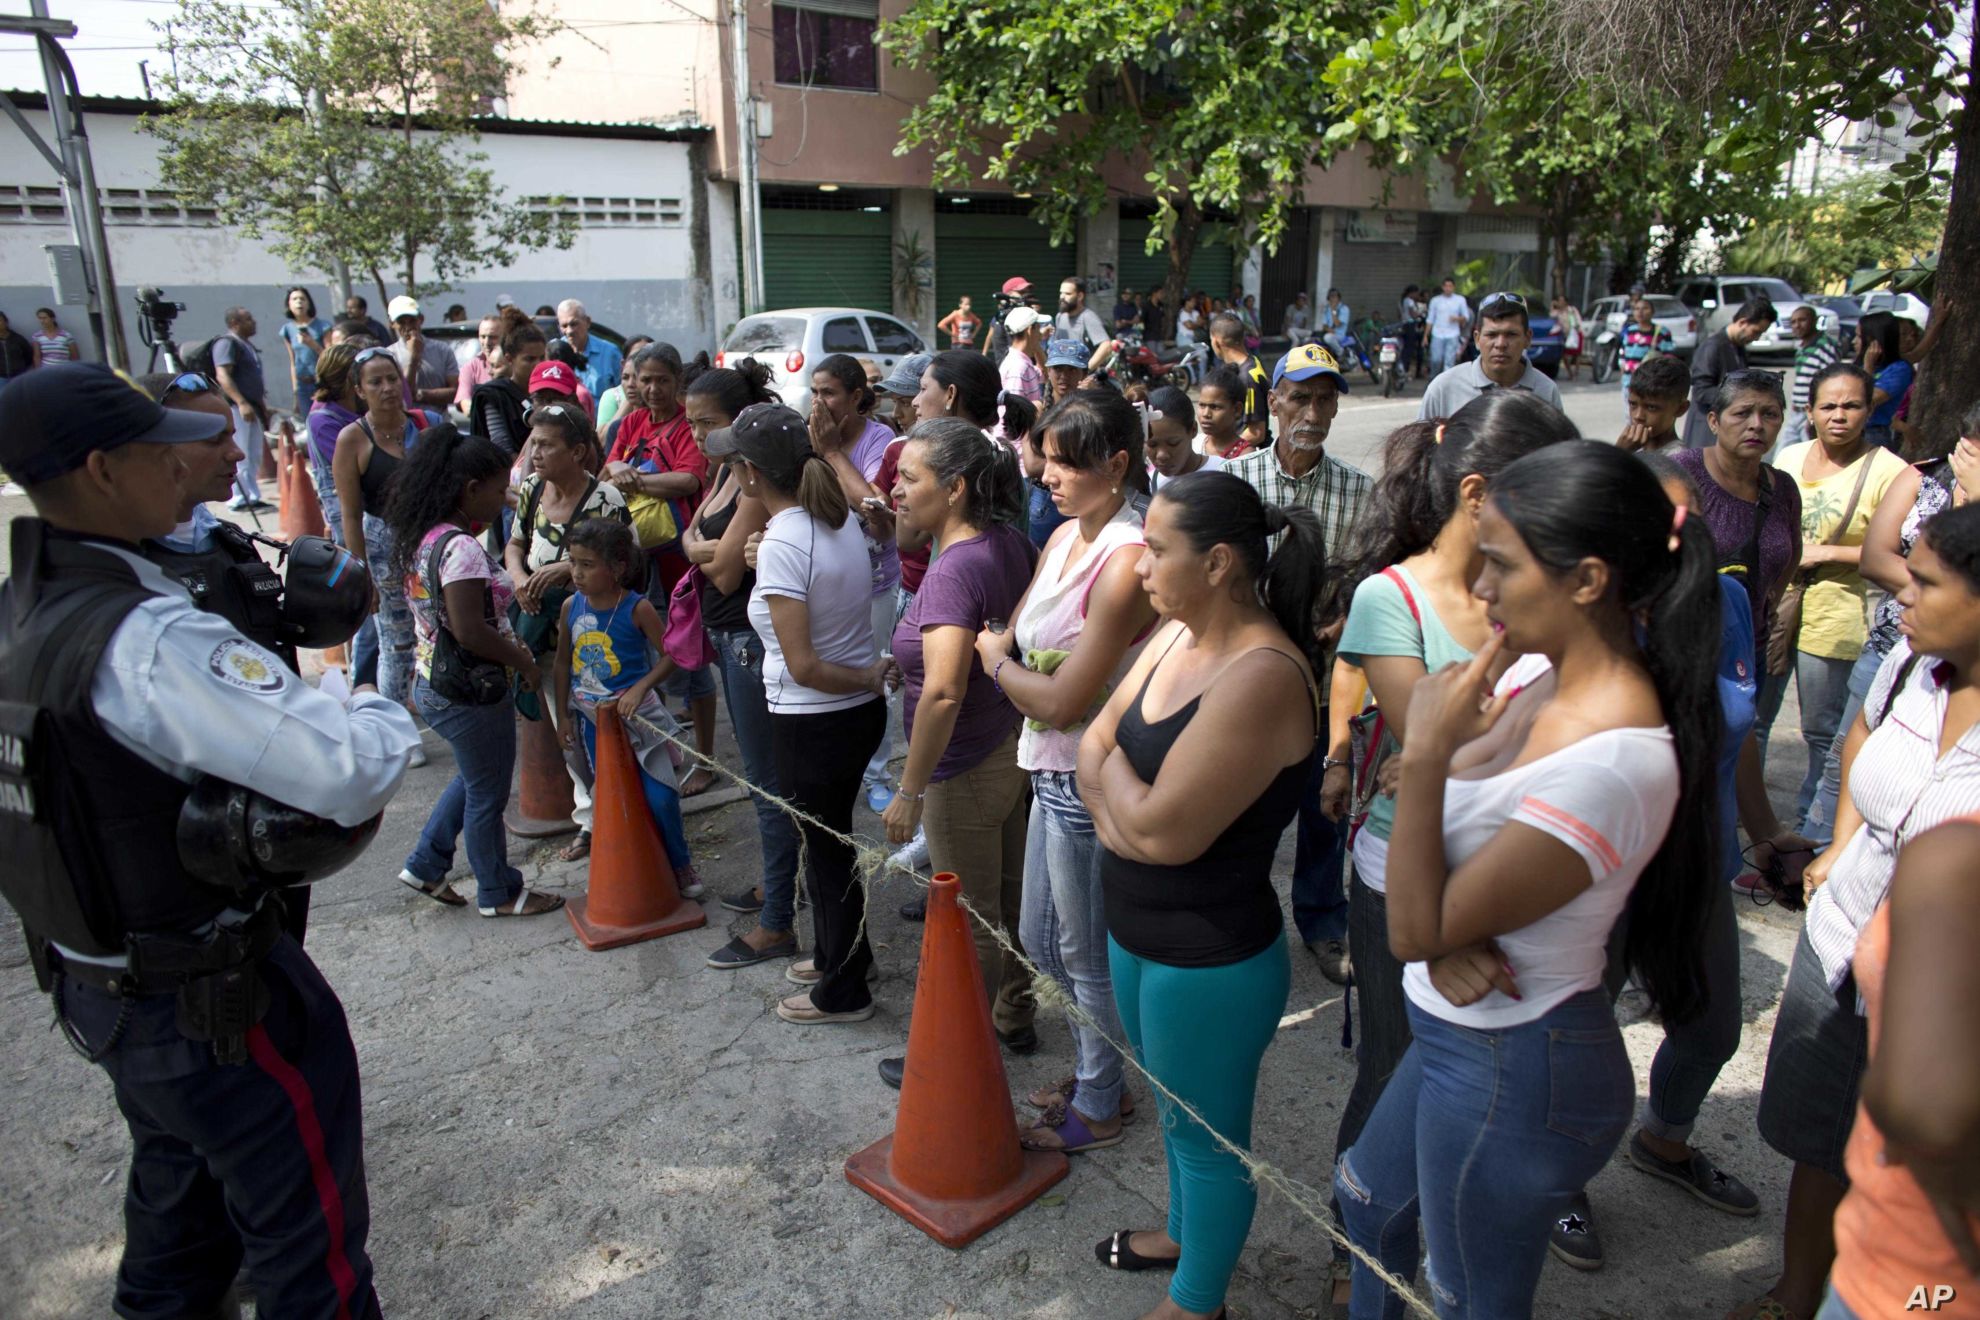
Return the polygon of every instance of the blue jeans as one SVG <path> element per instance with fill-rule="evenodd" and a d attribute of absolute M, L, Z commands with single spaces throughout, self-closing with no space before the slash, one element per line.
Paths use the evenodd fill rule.
<path fill-rule="evenodd" d="M 1798 651 L 1794 660 L 1802 732 L 1808 755 L 1808 764 L 1796 801 L 1796 820 L 1807 818 L 1824 774 L 1824 769 L 1831 747 L 1838 739 L 1842 716 L 1848 700 L 1848 683 L 1855 659 L 1831 659 Z"/>
<path fill-rule="evenodd" d="M 1241 962 L 1211 967 L 1179 967 L 1140 958 L 1108 938 L 1109 957 L 1121 1018 L 1129 1042 L 1141 1064 L 1231 1142 L 1248 1150 L 1260 1065 L 1285 1008 L 1291 982 L 1287 944 L 1282 934 L 1269 948 Z M 1202 1126 L 1180 1113 L 1158 1093 L 1169 1186 L 1167 1231 L 1181 1247 L 1181 1258 L 1168 1294 L 1180 1308 L 1199 1313 L 1215 1312 L 1222 1302 L 1255 1213 L 1256 1187 L 1237 1158 L 1215 1143 Z"/>
<path fill-rule="evenodd" d="M 1613 1155 L 1630 1121 L 1634 1092 L 1632 1070 L 1606 994 L 1597 988 L 1578 994 L 1535 1021 L 1495 1031 L 1458 1026 L 1409 1005 L 1413 1042 L 1356 1142 L 1336 1166 L 1335 1189 L 1352 1239 L 1397 1277 L 1412 1278 L 1417 1264 L 1419 1223 L 1428 1249 L 1428 1282 L 1439 1317 L 1528 1316 L 1547 1250 L 1550 1223 Z M 1363 1263 L 1355 1262 L 1350 1315 L 1356 1320 L 1400 1320 L 1405 1308 Z"/>
<path fill-rule="evenodd" d="M 1385 893 L 1371 888 L 1361 879 L 1359 859 L 1348 905 L 1349 939 L 1354 955 L 1352 986 L 1358 1031 L 1355 1040 L 1356 1071 L 1337 1131 L 1334 1160 L 1354 1146 L 1404 1056 L 1412 1039 L 1407 1002 L 1403 986 L 1404 965 L 1392 955 L 1387 937 Z M 1336 1223 L 1345 1227 L 1337 1197 L 1332 1206 Z M 1337 1244 L 1333 1249 L 1335 1259 L 1347 1260 L 1350 1254 Z"/>
<path fill-rule="evenodd" d="M 377 684 L 380 661 L 380 647 L 375 615 L 367 615 L 353 639 L 351 683 L 354 687 L 361 684 Z"/>
<path fill-rule="evenodd" d="M 1022 944 L 1030 957 L 1098 1023 L 1098 1029 L 1070 1023 L 1075 1047 L 1077 1088 L 1071 1105 L 1087 1120 L 1110 1120 L 1118 1114 L 1123 1086 L 1123 1061 L 1108 1039 L 1121 1040 L 1122 1028 L 1111 975 L 1100 871 L 1101 852 L 1092 820 L 1078 795 L 1073 772 L 1035 771 L 1031 773 L 1033 793 L 1026 843 L 1024 885 L 1019 930 Z"/>
<path fill-rule="evenodd" d="M 428 818 L 416 847 L 406 858 L 405 869 L 430 886 L 442 879 L 453 865 L 456 841 L 464 835 L 468 860 L 477 880 L 478 905 L 491 908 L 513 900 L 523 887 L 524 877 L 508 860 L 503 812 L 508 804 L 517 751 L 514 703 L 508 698 L 490 705 L 463 705 L 440 697 L 421 676 L 413 682 L 413 700 L 424 720 L 452 747 L 458 769 Z"/>
<path fill-rule="evenodd" d="M 382 696 L 399 703 L 405 702 L 413 679 L 415 642 L 414 623 L 403 580 L 395 579 L 388 569 L 393 553 L 393 537 L 384 519 L 368 513 L 363 517 L 366 546 L 378 597 L 372 645 L 376 650 L 376 682 Z"/>
<path fill-rule="evenodd" d="M 1805 813 L 1799 829 L 1803 835 L 1826 846 L 1832 839 L 1841 786 L 1841 761 L 1847 734 L 1858 718 L 1885 655 L 1867 645 L 1850 670 L 1846 683 L 1846 699 L 1824 763 L 1816 795 Z"/>
<path fill-rule="evenodd" d="M 1320 941 L 1346 939 L 1348 932 L 1348 899 L 1343 884 L 1346 834 L 1342 824 L 1326 817 L 1319 808 L 1319 794 L 1324 773 L 1319 756 L 1313 757 L 1311 774 L 1299 806 L 1291 896 L 1294 921 L 1301 940 L 1309 945 Z M 1323 710 L 1320 724 L 1324 730 L 1326 717 Z"/>
<path fill-rule="evenodd" d="M 763 678 L 764 646 L 754 630 L 712 631 L 727 706 L 747 777 L 753 783 L 775 792 L 777 779 L 770 720 Z M 763 907 L 758 919 L 763 930 L 790 933 L 794 928 L 799 837 L 796 822 L 761 794 L 752 794 L 761 844 Z"/>
<path fill-rule="evenodd" d="M 1457 337 L 1447 338 L 1432 337 L 1429 346 L 1429 375 L 1433 377 L 1455 364 L 1461 348 L 1461 342 Z"/>

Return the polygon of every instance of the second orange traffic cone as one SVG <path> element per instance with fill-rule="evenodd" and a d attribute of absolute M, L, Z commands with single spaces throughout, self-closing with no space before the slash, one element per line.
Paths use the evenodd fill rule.
<path fill-rule="evenodd" d="M 630 743 L 613 706 L 601 703 L 597 711 L 593 833 L 587 894 L 570 900 L 566 910 L 579 939 L 591 950 L 602 950 L 702 927 L 707 921 L 703 908 L 682 898 L 657 827 L 649 811 Z"/>
<path fill-rule="evenodd" d="M 509 832 L 523 838 L 547 838 L 577 830 L 573 817 L 574 792 L 557 733 L 547 715 L 537 719 L 519 718 L 518 785 L 504 819 Z M 547 712 L 548 694 L 538 693 L 539 705 Z"/>
<path fill-rule="evenodd" d="M 935 875 L 929 890 L 914 1008 L 895 1132 L 851 1157 L 844 1168 L 849 1181 L 946 1246 L 961 1247 L 1008 1218 L 1068 1174 L 1067 1156 L 1062 1153 L 1023 1150 L 967 917 L 957 903 L 959 880 L 951 873 Z"/>

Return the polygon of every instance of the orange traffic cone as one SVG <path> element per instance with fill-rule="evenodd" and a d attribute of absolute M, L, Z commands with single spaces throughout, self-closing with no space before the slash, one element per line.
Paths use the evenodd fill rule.
<path fill-rule="evenodd" d="M 518 752 L 520 778 L 517 792 L 504 818 L 508 831 L 522 838 L 546 838 L 574 831 L 577 827 L 571 816 L 575 807 L 574 793 L 557 732 L 547 716 L 533 720 L 521 717 Z M 548 693 L 539 693 L 539 702 L 547 713 Z"/>
<path fill-rule="evenodd" d="M 281 452 L 282 476 L 280 487 L 280 523 L 284 537 L 291 540 L 301 536 L 326 536 L 326 525 L 305 455 L 299 446 L 284 444 Z"/>
<path fill-rule="evenodd" d="M 681 898 L 675 872 L 668 861 L 657 827 L 649 812 L 631 747 L 616 712 L 608 703 L 598 707 L 594 824 L 587 895 L 571 899 L 566 908 L 579 939 L 591 950 L 605 949 L 702 927 L 707 921 L 702 907 Z"/>
<path fill-rule="evenodd" d="M 936 874 L 929 889 L 915 1002 L 895 1132 L 852 1156 L 844 1168 L 849 1181 L 946 1246 L 962 1247 L 1015 1213 L 1069 1173 L 1066 1154 L 1023 1150 L 967 918 L 957 903 L 959 883 L 955 874 Z"/>

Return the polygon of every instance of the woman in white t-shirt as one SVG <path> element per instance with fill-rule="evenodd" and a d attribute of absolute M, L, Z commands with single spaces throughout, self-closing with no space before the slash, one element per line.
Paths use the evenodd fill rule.
<path fill-rule="evenodd" d="M 885 730 L 884 672 L 870 626 L 871 568 L 864 534 L 830 465 L 813 449 L 805 418 L 781 404 L 757 404 L 706 438 L 708 458 L 731 461 L 743 494 L 761 500 L 769 515 L 767 527 L 751 539 L 750 565 L 756 573 L 747 614 L 764 647 L 763 675 L 779 789 L 797 808 L 827 828 L 801 824 L 814 930 L 814 956 L 794 964 L 787 975 L 810 989 L 779 1002 L 778 1017 L 801 1024 L 861 1021 L 874 1014 L 867 974 L 873 958 L 864 930 L 864 888 L 854 869 L 854 851 L 831 832 L 848 833 L 864 767 Z"/>
<path fill-rule="evenodd" d="M 1721 615 L 1712 537 L 1700 519 L 1687 520 L 1644 466 L 1610 445 L 1574 440 L 1519 460 L 1497 476 L 1478 518 L 1479 580 L 1493 634 L 1472 660 L 1428 674 L 1412 690 L 1386 871 L 1389 947 L 1408 964 L 1403 979 L 1414 1040 L 1355 1144 L 1337 1163 L 1335 1189 L 1352 1238 L 1401 1278 L 1414 1275 L 1418 1220 L 1427 1241 L 1431 1286 L 1450 1315 L 1529 1315 L 1554 1215 L 1607 1163 L 1631 1120 L 1634 1078 L 1602 981 L 1610 932 L 1627 911 L 1627 958 L 1666 1020 L 1683 1021 L 1699 1010 L 1707 887 L 1715 882 L 1714 769 L 1722 730 L 1711 645 Z M 1358 1319 L 1402 1314 L 1374 1273 L 1356 1264 L 1351 1314 Z M 1480 997 L 1438 991 L 1467 973 L 1494 984 Z M 1501 653 L 1523 653 L 1495 687 L 1487 677 Z"/>
<path fill-rule="evenodd" d="M 1470 592 L 1483 567 L 1476 524 L 1491 482 L 1510 465 L 1541 447 L 1577 438 L 1576 428 L 1562 413 L 1528 392 L 1499 390 L 1479 396 L 1444 423 L 1412 422 L 1393 432 L 1384 445 L 1384 474 L 1373 489 L 1347 553 L 1346 581 L 1356 584 L 1336 664 L 1360 668 L 1381 721 L 1369 775 L 1402 747 L 1410 690 L 1427 672 L 1470 660 L 1491 635 L 1485 604 Z M 1410 1042 L 1401 964 L 1387 949 L 1385 866 L 1395 799 L 1378 792 L 1368 799 L 1366 817 L 1351 823 L 1353 866 L 1348 905 L 1348 939 L 1354 954 L 1353 994 L 1358 1026 L 1355 1081 L 1337 1132 L 1336 1153 L 1351 1148 Z M 1324 773 L 1321 802 L 1344 802 L 1351 796 L 1350 765 L 1336 760 Z M 1335 1302 L 1344 1302 L 1350 1256 L 1335 1247 Z"/>

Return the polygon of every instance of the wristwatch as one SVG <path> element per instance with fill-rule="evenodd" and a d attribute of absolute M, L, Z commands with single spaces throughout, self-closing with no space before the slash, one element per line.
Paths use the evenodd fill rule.
<path fill-rule="evenodd" d="M 1346 759 L 1323 756 L 1321 763 L 1321 768 L 1323 773 L 1334 768 L 1349 768 L 1350 762 Z"/>

